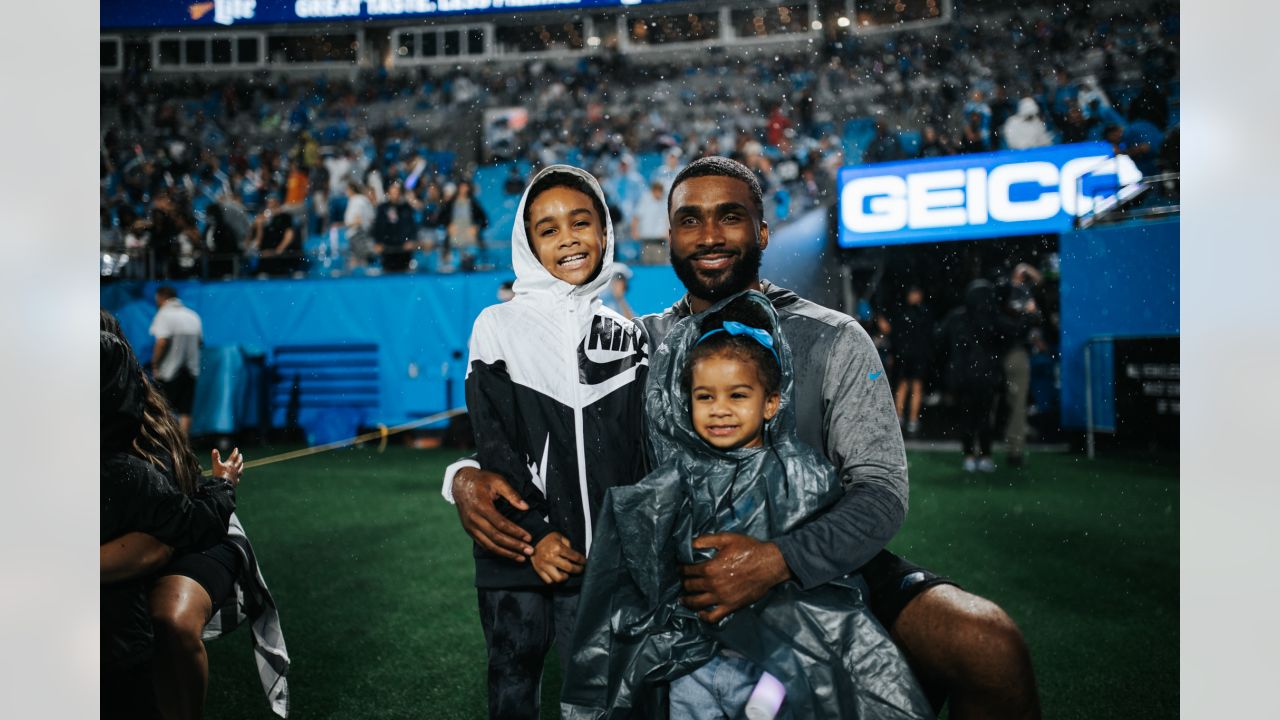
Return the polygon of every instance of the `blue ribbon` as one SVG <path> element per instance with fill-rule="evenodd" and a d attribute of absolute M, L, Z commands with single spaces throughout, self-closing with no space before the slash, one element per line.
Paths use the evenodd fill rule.
<path fill-rule="evenodd" d="M 765 330 L 749 326 L 733 321 L 726 321 L 721 328 L 714 329 L 704 334 L 695 342 L 695 346 L 711 336 L 721 332 L 734 336 L 745 336 L 757 342 L 771 351 L 781 370 L 781 363 L 780 358 L 775 348 L 772 335 Z"/>

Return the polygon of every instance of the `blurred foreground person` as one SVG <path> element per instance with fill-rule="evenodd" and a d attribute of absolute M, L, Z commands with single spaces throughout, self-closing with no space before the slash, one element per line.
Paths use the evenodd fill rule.
<path fill-rule="evenodd" d="M 216 449 L 212 453 L 213 477 L 206 480 L 164 397 L 143 376 L 113 317 L 102 312 L 102 505 L 100 564 L 103 588 L 104 669 L 108 667 L 106 634 L 118 628 L 132 638 L 128 678 L 108 689 L 104 674 L 103 717 L 201 718 L 208 682 L 208 665 L 203 641 L 228 632 L 249 618 L 253 621 L 253 641 L 260 678 L 273 710 L 284 718 L 288 707 L 286 674 L 289 662 L 275 606 L 256 563 L 251 545 L 234 513 L 234 490 L 244 468 L 238 449 L 224 463 Z M 108 620 L 109 597 L 127 597 L 129 621 L 119 620 L 119 610 Z M 149 682 L 138 681 L 149 661 Z"/>

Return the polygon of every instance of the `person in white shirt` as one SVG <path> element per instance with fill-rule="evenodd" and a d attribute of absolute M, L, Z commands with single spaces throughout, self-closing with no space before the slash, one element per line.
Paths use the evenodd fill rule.
<path fill-rule="evenodd" d="M 1024 97 L 1019 101 L 1017 113 L 1006 120 L 1002 129 L 1003 137 L 1008 148 L 1016 150 L 1046 146 L 1052 144 L 1053 139 L 1040 116 L 1039 106 L 1033 98 Z"/>
<path fill-rule="evenodd" d="M 347 205 L 344 217 L 344 222 L 350 254 L 350 266 L 354 268 L 367 265 L 373 253 L 373 242 L 371 230 L 375 217 L 375 207 L 357 182 L 351 181 L 346 185 Z"/>
<path fill-rule="evenodd" d="M 666 191 L 662 182 L 656 180 L 649 186 L 649 191 L 643 194 L 636 204 L 635 211 L 631 218 L 631 237 L 641 242 L 641 263 L 651 265 L 665 264 L 668 260 L 666 249 L 666 240 L 669 228 L 669 222 L 666 207 Z"/>
<path fill-rule="evenodd" d="M 195 387 L 200 371 L 200 353 L 203 340 L 201 318 L 178 299 L 176 290 L 170 286 L 162 286 L 156 291 L 155 298 L 158 310 L 150 328 L 150 334 L 156 338 L 151 361 L 152 372 L 166 398 L 179 418 L 180 427 L 185 436 L 189 434 Z"/>

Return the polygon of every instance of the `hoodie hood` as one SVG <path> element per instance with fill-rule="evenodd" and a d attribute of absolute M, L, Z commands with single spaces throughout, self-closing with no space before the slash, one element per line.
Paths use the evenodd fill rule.
<path fill-rule="evenodd" d="M 517 300 L 524 296 L 536 294 L 551 294 L 558 297 L 592 299 L 596 298 L 608 284 L 612 276 L 614 249 L 614 230 L 607 210 L 608 204 L 604 193 L 596 179 L 589 173 L 579 168 L 567 165 L 558 164 L 546 167 L 532 178 L 517 207 L 511 238 L 512 266 L 516 274 L 513 290 Z M 553 174 L 567 174 L 583 179 L 598 199 L 605 212 L 602 219 L 605 229 L 605 245 L 601 253 L 601 270 L 592 280 L 581 286 L 572 285 L 555 277 L 539 262 L 530 245 L 524 222 L 525 209 L 529 199 L 529 192 L 540 179 Z"/>
<path fill-rule="evenodd" d="M 1029 120 L 1039 114 L 1039 107 L 1037 103 L 1033 98 L 1027 97 L 1023 97 L 1019 102 L 1017 109 L 1017 115 L 1024 120 Z"/>
<path fill-rule="evenodd" d="M 757 305 L 769 319 L 767 329 L 771 336 L 780 361 L 781 376 L 780 391 L 781 398 L 778 412 L 765 425 L 765 447 L 796 443 L 793 398 L 793 376 L 791 351 L 780 331 L 777 313 L 766 296 L 757 291 L 749 290 L 721 301 L 702 313 L 683 318 L 671 330 L 654 354 L 645 394 L 645 410 L 651 432 L 651 441 L 657 466 L 676 456 L 692 457 L 709 455 L 718 458 L 730 457 L 739 458 L 759 452 L 762 448 L 744 448 L 727 451 L 714 448 L 697 435 L 692 423 L 689 394 L 682 384 L 682 375 L 689 356 L 702 334 L 701 326 L 704 319 L 740 298 Z"/>

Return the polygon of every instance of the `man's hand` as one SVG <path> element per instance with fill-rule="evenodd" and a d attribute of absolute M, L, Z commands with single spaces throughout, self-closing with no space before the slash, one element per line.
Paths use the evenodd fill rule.
<path fill-rule="evenodd" d="M 713 559 L 697 564 L 680 566 L 685 594 L 682 601 L 685 606 L 699 611 L 699 617 L 707 622 L 716 623 L 733 612 L 761 598 L 773 587 L 790 577 L 790 570 L 776 545 L 736 533 L 719 533 L 697 537 L 692 544 L 696 549 L 713 549 L 717 551 Z"/>
<path fill-rule="evenodd" d="M 581 573 L 586 560 L 585 556 L 573 549 L 568 539 L 559 532 L 551 532 L 540 540 L 531 559 L 531 563 L 536 573 L 544 583 L 551 584 L 564 582 L 571 575 Z"/>
<path fill-rule="evenodd" d="M 526 511 L 529 507 L 501 475 L 476 468 L 467 467 L 460 470 L 455 474 L 452 484 L 452 493 L 463 528 L 485 550 L 514 561 L 523 562 L 526 555 L 532 555 L 534 549 L 528 544 L 531 538 L 529 533 L 501 514 L 495 506 L 496 499 L 502 498 L 518 509 Z"/>

